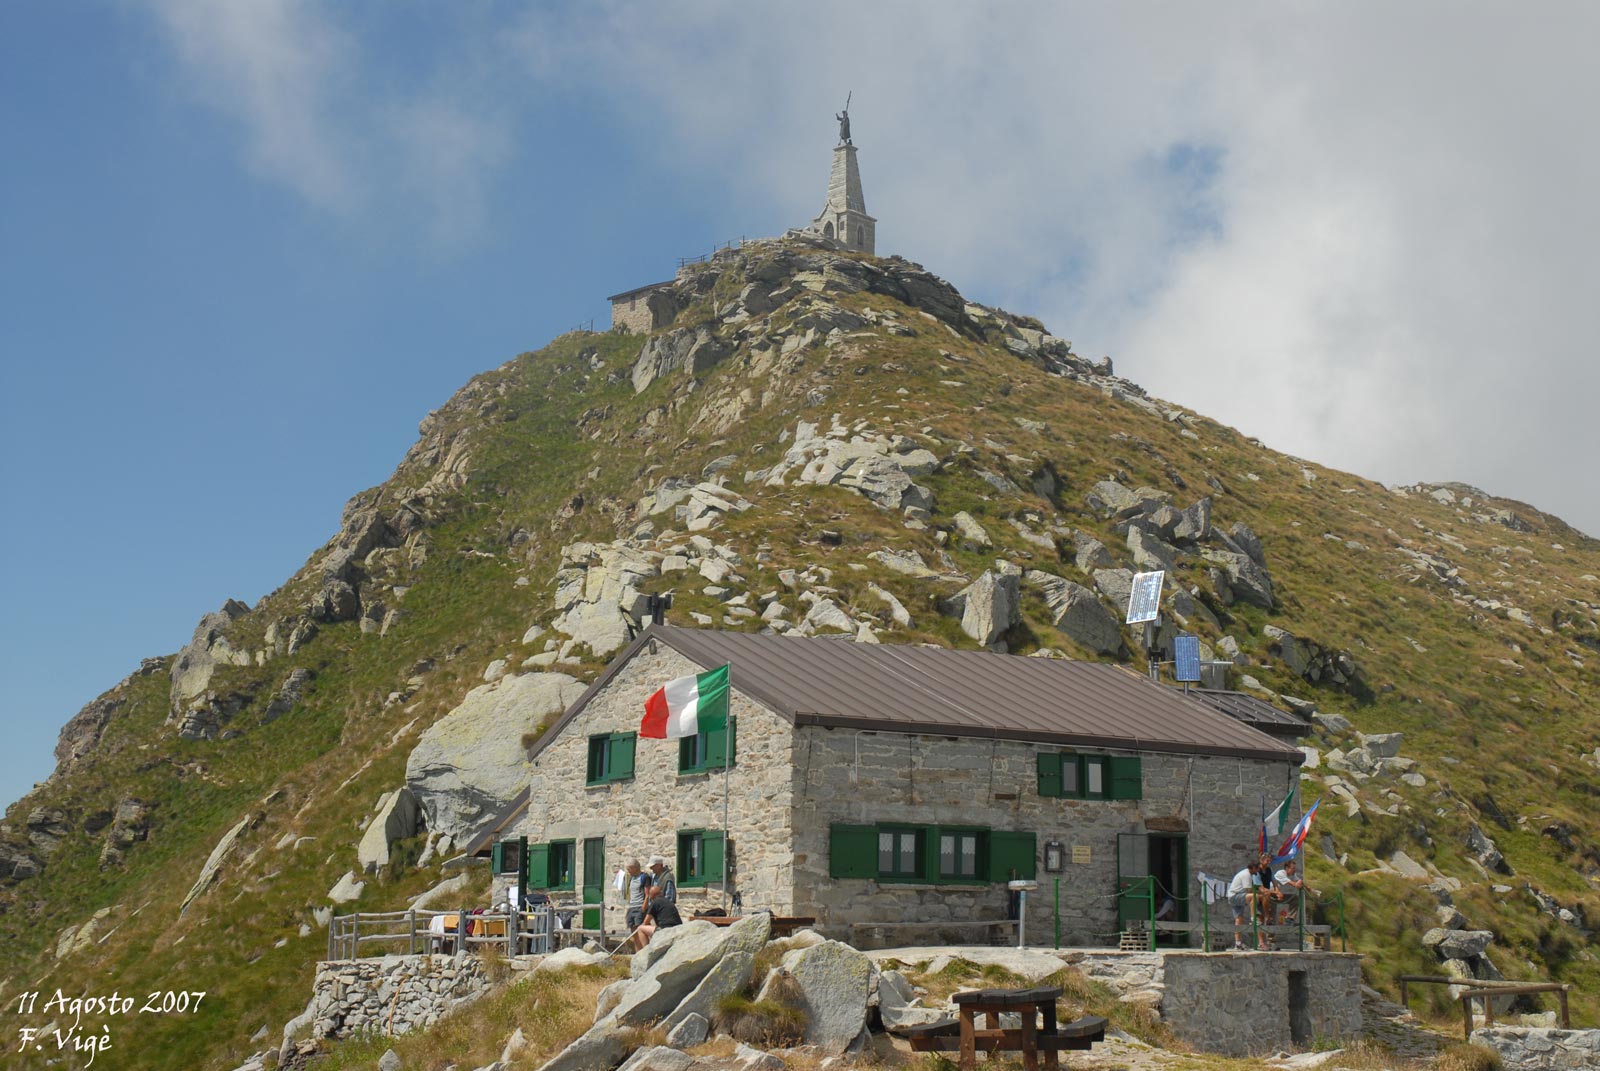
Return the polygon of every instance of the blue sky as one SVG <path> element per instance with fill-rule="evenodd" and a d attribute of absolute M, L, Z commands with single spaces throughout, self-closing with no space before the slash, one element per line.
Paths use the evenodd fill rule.
<path fill-rule="evenodd" d="M 821 206 L 836 111 L 847 90 L 880 249 L 923 262 L 974 298 L 1041 316 L 1089 357 L 1112 353 L 1122 374 L 1285 450 L 1389 482 L 1463 479 L 1600 531 L 1596 486 L 1577 458 L 1594 456 L 1595 233 L 1600 151 L 1588 109 L 1600 80 L 1581 48 L 1600 28 L 1590 7 L 1549 5 L 1536 25 L 1491 6 L 1241 5 L 1211 9 L 1010 4 L 999 13 L 935 5 L 322 4 L 125 1 L 0 7 L 0 471 L 7 494 L 0 534 L 0 635 L 11 665 L 0 681 L 0 797 L 13 800 L 49 771 L 58 726 L 148 656 L 176 651 L 204 611 L 271 591 L 335 530 L 344 500 L 390 474 L 424 415 L 475 374 L 605 311 L 604 295 L 670 275 L 676 257 L 803 223 Z M 811 44 L 824 24 L 850 27 L 825 49 Z"/>

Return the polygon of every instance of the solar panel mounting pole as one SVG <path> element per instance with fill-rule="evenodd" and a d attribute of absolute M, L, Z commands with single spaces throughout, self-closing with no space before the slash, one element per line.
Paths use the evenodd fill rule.
<path fill-rule="evenodd" d="M 722 908 L 726 914 L 728 907 L 728 880 L 730 839 L 729 832 L 729 811 L 731 768 L 733 757 L 732 745 L 733 741 L 733 671 L 731 661 L 728 664 L 728 711 L 724 747 L 724 823 L 722 833 Z"/>

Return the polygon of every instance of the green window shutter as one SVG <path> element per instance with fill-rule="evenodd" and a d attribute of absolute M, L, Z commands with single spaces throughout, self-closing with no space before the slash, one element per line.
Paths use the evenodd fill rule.
<path fill-rule="evenodd" d="M 527 886 L 533 889 L 545 889 L 549 887 L 549 845 L 545 843 L 529 845 L 527 865 Z"/>
<path fill-rule="evenodd" d="M 1015 870 L 1019 878 L 1032 879 L 1036 877 L 1036 835 L 1032 832 L 991 831 L 988 836 L 988 880 L 999 882 L 1011 880 L 1011 871 Z"/>
<path fill-rule="evenodd" d="M 1109 760 L 1108 778 L 1109 798 L 1119 800 L 1137 800 L 1142 798 L 1142 764 L 1139 756 L 1112 756 Z"/>
<path fill-rule="evenodd" d="M 492 847 L 492 873 L 497 875 L 504 872 L 504 847 L 503 842 L 496 841 Z"/>
<path fill-rule="evenodd" d="M 718 883 L 722 882 L 725 845 L 725 839 L 723 831 L 704 831 L 702 857 L 703 863 L 703 880 L 707 883 Z"/>
<path fill-rule="evenodd" d="M 1063 793 L 1062 770 L 1062 756 L 1058 753 L 1041 752 L 1036 755 L 1037 765 L 1037 790 L 1040 797 L 1061 797 Z"/>
<path fill-rule="evenodd" d="M 621 780 L 634 777 L 636 735 L 632 732 L 613 734 L 611 741 L 612 750 L 610 779 Z"/>
<path fill-rule="evenodd" d="M 730 717 L 723 728 L 706 732 L 706 745 L 705 768 L 719 769 L 730 764 L 733 756 L 736 733 L 736 720 Z"/>
<path fill-rule="evenodd" d="M 877 859 L 877 828 L 872 826 L 835 824 L 830 826 L 829 849 L 829 873 L 833 878 L 876 878 L 878 874 Z"/>

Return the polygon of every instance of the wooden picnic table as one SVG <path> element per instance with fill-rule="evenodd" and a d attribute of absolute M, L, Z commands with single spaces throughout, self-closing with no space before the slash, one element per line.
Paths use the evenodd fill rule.
<path fill-rule="evenodd" d="M 774 937 L 786 937 L 801 929 L 807 928 L 815 924 L 816 918 L 812 916 L 779 916 L 773 915 L 771 921 L 771 932 Z M 691 921 L 705 921 L 720 927 L 729 926 L 741 920 L 744 916 L 730 916 L 698 914 L 691 916 Z"/>
<path fill-rule="evenodd" d="M 912 1028 L 902 1032 L 910 1039 L 913 1051 L 959 1051 L 961 1071 L 976 1071 L 976 1052 L 1020 1051 L 1026 1071 L 1039 1071 L 1039 1054 L 1044 1052 L 1044 1067 L 1050 1071 L 1058 1071 L 1060 1050 L 1087 1050 L 1104 1038 L 1106 1019 L 1090 1015 L 1063 1026 L 1057 1025 L 1056 1004 L 1063 992 L 1059 987 L 1037 987 L 1024 989 L 990 989 L 959 992 L 951 997 L 959 1012 L 959 1025 Z M 1019 1014 L 1020 1028 L 1003 1028 L 1000 1017 L 1007 1013 Z M 986 1025 L 980 1029 L 976 1021 L 978 1016 L 986 1016 Z"/>

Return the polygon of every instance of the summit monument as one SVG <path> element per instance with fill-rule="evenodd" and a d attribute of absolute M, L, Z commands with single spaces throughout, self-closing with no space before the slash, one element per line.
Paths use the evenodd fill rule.
<path fill-rule="evenodd" d="M 845 110 L 835 116 L 839 124 L 839 140 L 834 149 L 826 202 L 822 210 L 806 230 L 836 241 L 846 248 L 873 254 L 875 250 L 875 218 L 866 213 L 855 145 L 852 141 L 847 99 Z"/>

